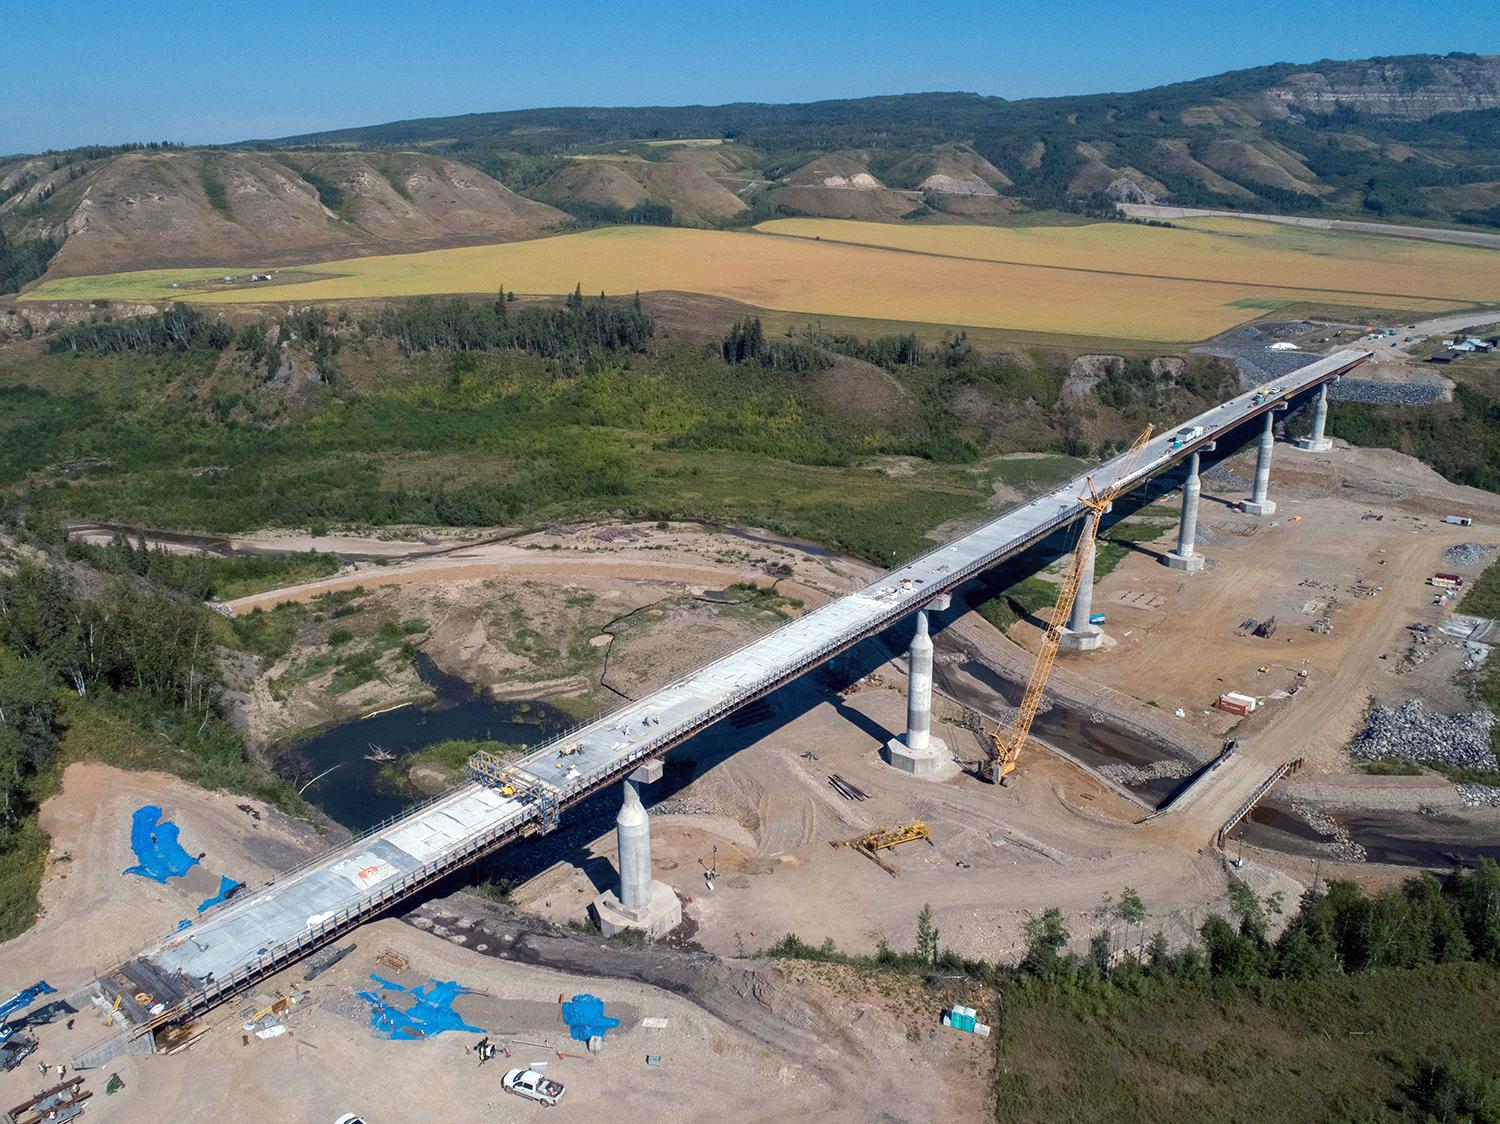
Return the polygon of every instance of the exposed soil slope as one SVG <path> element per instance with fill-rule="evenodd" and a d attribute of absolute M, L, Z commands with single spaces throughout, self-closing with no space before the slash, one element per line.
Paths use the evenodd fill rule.
<path fill-rule="evenodd" d="M 994 196 L 1013 186 L 1012 179 L 966 144 L 940 145 L 927 152 L 918 153 L 895 165 L 888 171 L 888 177 L 893 184 L 939 194 Z"/>
<path fill-rule="evenodd" d="M 660 162 L 636 158 L 575 160 L 536 189 L 536 196 L 566 208 L 572 201 L 627 210 L 647 203 L 671 207 L 673 223 L 691 226 L 711 226 L 748 208 L 745 203 L 702 168 L 697 161 L 674 157 Z"/>

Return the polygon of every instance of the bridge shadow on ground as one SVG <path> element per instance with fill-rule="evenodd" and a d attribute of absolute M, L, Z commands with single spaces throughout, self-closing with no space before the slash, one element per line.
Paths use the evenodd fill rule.
<path fill-rule="evenodd" d="M 676 796 L 695 779 L 818 706 L 828 703 L 853 726 L 881 744 L 903 731 L 886 729 L 845 701 L 840 692 L 907 650 L 915 625 L 909 617 L 752 703 L 665 753 L 663 779 L 642 793 L 648 808 Z M 549 835 L 520 838 L 496 854 L 431 886 L 399 907 L 402 912 L 477 883 L 522 884 L 560 861 L 579 867 L 599 892 L 618 886 L 618 874 L 610 860 L 590 853 L 589 844 L 611 828 L 622 798 L 619 786 L 611 784 L 566 812 L 561 828 Z M 930 629 L 936 644 L 953 622 L 1072 552 L 1082 521 L 1078 520 L 954 590 L 951 609 L 930 615 Z M 1101 533 L 1181 488 L 1185 470 L 1175 467 L 1119 498 L 1101 524 Z M 940 646 L 949 657 L 957 657 L 986 690 L 1012 707 L 1019 701 L 1023 684 L 979 663 L 963 644 L 952 642 Z M 1058 703 L 1052 741 L 1082 739 L 1081 716 Z M 1233 455 L 1255 435 L 1251 435 L 1202 458 L 1206 467 Z M 1011 599 L 1015 614 L 1042 628 L 1046 624 L 1027 607 Z M 936 674 L 941 688 L 953 698 L 952 679 L 940 664 Z M 1142 760 L 1133 752 L 1129 758 L 1107 753 L 1100 760 Z M 1156 555 L 1136 544 L 1126 544 L 1143 553 Z"/>
<path fill-rule="evenodd" d="M 856 645 L 831 661 L 745 706 L 665 753 L 663 778 L 643 791 L 642 798 L 648 809 L 681 793 L 692 781 L 824 703 L 832 706 L 853 726 L 881 743 L 903 731 L 887 729 L 846 703 L 839 693 L 906 650 L 915 626 L 909 619 Z M 437 883 L 401 907 L 402 912 L 475 883 L 522 883 L 536 876 L 560 861 L 579 867 L 598 892 L 618 887 L 618 874 L 612 862 L 589 851 L 591 842 L 612 828 L 621 803 L 621 786 L 612 783 L 568 810 L 559 829 L 547 836 L 528 836 L 508 844 L 500 852 Z M 944 619 L 958 615 L 956 606 Z"/>

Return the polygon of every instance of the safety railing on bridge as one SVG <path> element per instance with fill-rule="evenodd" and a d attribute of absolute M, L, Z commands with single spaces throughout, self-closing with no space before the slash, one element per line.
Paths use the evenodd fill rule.
<path fill-rule="evenodd" d="M 1216 845 L 1222 850 L 1230 832 L 1281 779 L 1300 770 L 1304 762 L 1302 756 L 1282 763 L 1275 769 L 1235 811 L 1216 833 Z"/>

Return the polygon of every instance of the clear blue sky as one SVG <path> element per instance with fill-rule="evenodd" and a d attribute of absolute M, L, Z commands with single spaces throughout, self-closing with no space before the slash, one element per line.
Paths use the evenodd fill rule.
<path fill-rule="evenodd" d="M 8 0 L 0 17 L 0 153 L 145 139 L 213 143 L 436 115 L 541 106 L 715 103 L 738 100 L 793 101 L 930 90 L 966 90 L 1012 98 L 1141 88 L 1264 63 L 1457 50 L 1500 53 L 1500 5 L 1491 0 L 1257 0 L 1248 4 L 1222 0 L 1025 0 L 845 0 L 841 3 L 605 2 L 590 0 L 442 3 L 437 0 L 166 1 L 144 4 L 113 0 Z"/>

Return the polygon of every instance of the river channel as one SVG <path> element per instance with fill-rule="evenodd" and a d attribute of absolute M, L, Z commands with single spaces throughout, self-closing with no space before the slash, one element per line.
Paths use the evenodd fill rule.
<path fill-rule="evenodd" d="M 400 813 L 414 802 L 413 794 L 381 777 L 384 760 L 372 760 L 385 752 L 398 760 L 427 747 L 448 740 L 486 739 L 518 745 L 539 744 L 574 724 L 574 719 L 566 712 L 542 702 L 500 701 L 437 668 L 425 655 L 418 653 L 416 666 L 424 682 L 436 692 L 432 702 L 398 707 L 333 726 L 289 748 L 282 756 L 282 774 L 302 779 L 317 778 L 303 790 L 303 797 L 343 825 L 358 833 Z"/>

